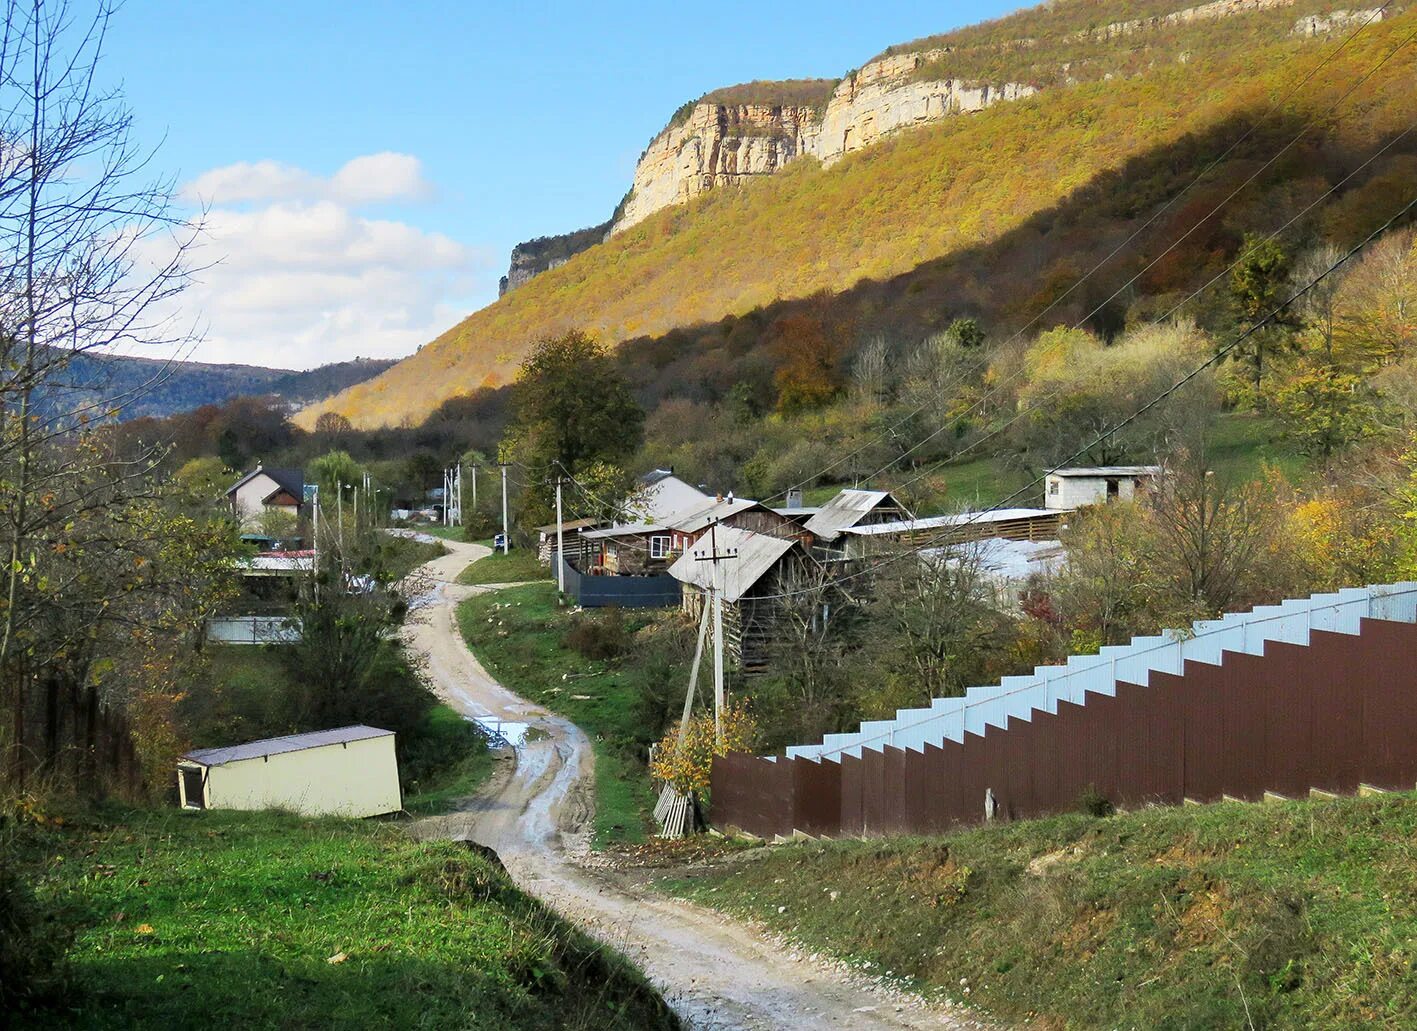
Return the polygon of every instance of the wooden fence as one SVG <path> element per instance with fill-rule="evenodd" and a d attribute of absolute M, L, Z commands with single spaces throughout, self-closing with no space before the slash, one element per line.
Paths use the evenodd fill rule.
<path fill-rule="evenodd" d="M 834 757 L 761 758 L 739 753 L 714 760 L 710 821 L 719 828 L 736 827 L 764 837 L 801 831 L 812 835 L 849 836 L 936 832 L 984 820 L 986 792 L 991 792 L 1002 818 L 1028 818 L 1071 809 L 1085 792 L 1096 792 L 1120 807 L 1235 798 L 1258 801 L 1268 793 L 1297 798 L 1313 789 L 1350 794 L 1362 786 L 1411 791 L 1417 783 L 1417 624 L 1365 617 L 1354 634 L 1312 630 L 1307 645 L 1270 640 L 1259 654 L 1224 651 L 1219 665 L 1187 660 L 1179 673 L 1152 672 L 1147 686 L 1118 683 L 1115 695 L 1087 695 L 1083 704 L 1059 700 L 1055 713 L 1040 709 L 1006 724 L 918 748 L 862 748 Z"/>

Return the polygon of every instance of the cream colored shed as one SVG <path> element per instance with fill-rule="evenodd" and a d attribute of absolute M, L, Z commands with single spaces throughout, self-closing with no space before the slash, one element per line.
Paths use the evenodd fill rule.
<path fill-rule="evenodd" d="M 393 731 L 358 725 L 335 729 L 261 740 L 233 746 L 195 750 L 179 757 L 177 774 L 180 804 L 185 808 L 254 810 L 280 808 L 308 815 L 372 816 L 401 810 L 402 805 Z"/>

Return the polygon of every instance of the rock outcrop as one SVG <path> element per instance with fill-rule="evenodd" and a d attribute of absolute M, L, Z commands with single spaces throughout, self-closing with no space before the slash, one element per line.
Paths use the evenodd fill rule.
<path fill-rule="evenodd" d="M 895 130 L 985 108 L 994 103 L 1033 95 L 1035 87 L 1017 83 L 996 85 L 919 78 L 919 70 L 944 57 L 946 50 L 928 50 L 880 57 L 838 83 L 823 109 L 809 105 L 729 104 L 708 100 L 692 105 L 687 118 L 669 126 L 653 139 L 638 163 L 631 191 L 613 222 L 611 233 L 627 228 L 663 207 L 687 201 L 708 190 L 775 173 L 793 159 L 809 154 L 829 164 L 849 152 L 866 147 Z"/>
<path fill-rule="evenodd" d="M 735 185 L 752 176 L 772 174 L 805 151 L 806 140 L 817 131 L 817 114 L 811 106 L 754 104 L 697 103 L 684 120 L 663 130 L 649 145 L 637 165 L 632 188 L 614 222 L 612 232 L 630 226 L 665 206 L 687 201 L 705 191 L 720 186 Z"/>
<path fill-rule="evenodd" d="M 1383 7 L 1365 10 L 1335 10 L 1326 15 L 1319 14 L 1302 17 L 1296 21 L 1293 30 L 1294 35 L 1306 37 L 1327 37 L 1336 32 L 1353 30 L 1360 26 L 1381 21 L 1385 15 Z"/>
<path fill-rule="evenodd" d="M 612 224 L 608 221 L 599 225 L 556 236 L 542 237 L 516 245 L 511 253 L 508 275 L 501 277 L 499 285 L 499 296 L 525 283 L 538 274 L 559 266 L 575 255 L 604 240 Z"/>

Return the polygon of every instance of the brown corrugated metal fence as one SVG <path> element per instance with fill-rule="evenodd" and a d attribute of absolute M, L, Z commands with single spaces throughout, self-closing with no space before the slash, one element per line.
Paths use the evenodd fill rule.
<path fill-rule="evenodd" d="M 1411 791 L 1417 781 L 1417 624 L 1364 619 L 1359 635 L 1312 631 L 1309 646 L 1270 642 L 1262 656 L 1227 652 L 1220 666 L 1188 661 L 1181 675 L 1153 673 L 1148 687 L 1119 683 L 1116 696 L 1090 695 L 1085 706 L 1061 701 L 1056 714 L 1035 712 L 1031 718 L 919 751 L 886 748 L 833 760 L 767 759 L 736 753 L 713 762 L 711 822 L 764 836 L 787 835 L 795 829 L 813 835 L 846 836 L 931 833 L 984 819 L 985 792 L 992 789 L 1003 816 L 1016 820 L 1069 809 L 1090 789 L 1120 806 L 1218 800 L 1222 795 L 1256 801 L 1266 792 L 1302 796 L 1312 788 L 1351 794 L 1362 784 Z"/>

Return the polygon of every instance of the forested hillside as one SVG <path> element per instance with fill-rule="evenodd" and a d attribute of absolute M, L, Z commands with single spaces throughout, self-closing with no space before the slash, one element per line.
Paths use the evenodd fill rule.
<path fill-rule="evenodd" d="M 1116 69 L 1021 100 L 900 134 L 825 168 L 806 158 L 781 172 L 659 212 L 479 311 L 382 376 L 303 413 L 308 426 L 322 410 L 340 411 L 361 427 L 418 421 L 449 397 L 509 381 L 531 341 L 575 327 L 614 342 L 642 338 L 646 358 L 658 366 L 684 358 L 683 348 L 649 343 L 673 330 L 675 342 L 726 347 L 737 357 L 760 349 L 785 305 L 827 290 L 832 316 L 850 324 L 850 350 L 880 332 L 919 338 L 963 315 L 977 317 L 998 340 L 1042 312 L 1097 262 L 1117 250 L 1115 259 L 1048 314 L 1054 324 L 1092 312 L 1102 330 L 1187 292 L 1229 264 L 1246 232 L 1288 228 L 1291 236 L 1351 243 L 1388 216 L 1417 168 L 1417 141 L 1403 134 L 1410 118 L 1415 63 L 1406 42 L 1417 26 L 1411 12 L 1317 38 L 1289 30 L 1265 43 L 1257 19 L 1294 19 L 1316 4 L 1166 28 L 1168 58 L 1159 61 L 1155 33 L 1135 32 L 1100 41 L 1092 36 L 1051 45 L 1107 57 Z M 1079 29 L 1115 18 L 1155 15 L 1164 5 L 1084 4 L 1027 12 L 1053 21 L 1072 11 Z M 710 396 L 727 389 L 719 357 L 682 373 L 701 377 Z"/>
<path fill-rule="evenodd" d="M 302 405 L 324 398 L 380 374 L 395 363 L 388 359 L 358 359 L 330 364 L 303 371 L 234 364 L 222 364 L 88 353 L 74 356 L 57 380 L 46 387 L 46 397 L 57 411 L 78 410 L 99 403 L 116 412 L 119 420 L 168 416 L 242 396 L 271 395 L 287 404 Z"/>

